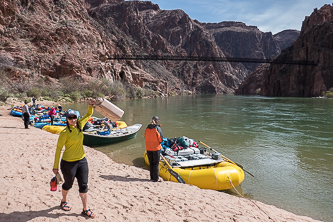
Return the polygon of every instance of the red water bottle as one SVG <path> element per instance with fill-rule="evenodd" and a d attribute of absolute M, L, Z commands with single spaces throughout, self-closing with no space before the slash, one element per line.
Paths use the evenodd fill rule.
<path fill-rule="evenodd" d="M 56 177 L 53 177 L 50 182 L 50 190 L 52 191 L 56 191 L 57 189 L 57 182 Z"/>

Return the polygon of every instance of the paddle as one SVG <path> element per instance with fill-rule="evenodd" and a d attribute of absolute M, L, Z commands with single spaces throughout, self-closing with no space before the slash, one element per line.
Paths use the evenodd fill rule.
<path fill-rule="evenodd" d="M 172 169 L 172 168 L 168 162 L 161 153 L 160 155 L 164 161 L 167 165 L 168 166 L 168 170 L 172 176 L 174 176 L 179 183 L 184 183 L 185 185 L 185 182 L 178 173 L 177 173 L 173 170 Z"/>
<path fill-rule="evenodd" d="M 234 162 L 229 159 L 221 154 L 222 157 L 229 162 L 238 166 L 244 171 L 246 172 L 253 177 L 255 176 L 249 172 L 248 171 L 244 169 L 242 165 Z M 207 145 L 201 141 L 198 142 L 203 145 L 207 148 L 211 150 L 212 150 L 212 151 L 217 153 L 217 151 Z"/>

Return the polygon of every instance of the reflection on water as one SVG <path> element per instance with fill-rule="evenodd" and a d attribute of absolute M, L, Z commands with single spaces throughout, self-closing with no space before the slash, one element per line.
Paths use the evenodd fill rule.
<path fill-rule="evenodd" d="M 254 179 L 247 174 L 241 188 L 245 196 L 291 211 L 297 214 L 309 216 L 329 222 L 333 216 L 333 192 L 331 191 L 333 182 L 333 145 L 332 134 L 333 116 L 332 112 L 333 100 L 329 99 L 307 98 L 277 98 L 207 95 L 199 95 L 197 96 L 180 96 L 174 97 L 116 102 L 114 103 L 125 111 L 123 119 L 128 125 L 138 123 L 144 124 L 135 139 L 104 147 L 95 148 L 111 157 L 114 161 L 144 168 L 143 153 L 145 148 L 144 133 L 145 127 L 150 121 L 152 116 L 156 115 L 160 117 L 164 136 L 170 138 L 184 136 L 190 137 L 197 141 L 202 141 L 232 160 L 243 165 L 245 169 L 255 175 Z M 85 113 L 87 104 L 73 104 L 65 107 L 79 110 L 81 114 Z"/>

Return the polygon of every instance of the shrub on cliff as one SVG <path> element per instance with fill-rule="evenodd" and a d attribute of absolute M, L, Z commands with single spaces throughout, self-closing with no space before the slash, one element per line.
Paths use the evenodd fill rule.
<path fill-rule="evenodd" d="M 27 92 L 27 96 L 30 97 L 40 98 L 42 95 L 42 89 L 40 88 L 35 87 L 33 88 L 28 90 Z"/>
<path fill-rule="evenodd" d="M 333 87 L 328 90 L 329 91 L 323 92 L 323 97 L 329 98 L 333 98 Z"/>
<path fill-rule="evenodd" d="M 9 96 L 9 95 L 8 91 L 2 88 L 0 88 L 0 101 L 5 102 L 6 102 L 6 101 Z"/>

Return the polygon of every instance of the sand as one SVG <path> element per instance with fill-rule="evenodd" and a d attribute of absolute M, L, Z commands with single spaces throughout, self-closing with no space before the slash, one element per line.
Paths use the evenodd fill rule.
<path fill-rule="evenodd" d="M 296 215 L 276 207 L 259 202 L 211 190 L 204 190 L 190 185 L 164 181 L 155 183 L 149 181 L 149 172 L 144 169 L 117 163 L 104 154 L 85 146 L 86 155 L 89 166 L 89 206 L 96 214 L 95 221 L 184 221 L 188 222 L 195 221 L 247 221 L 317 221 L 308 217 Z M 25 129 L 21 118 L 9 116 L 9 107 L 0 106 L 0 182 L 1 186 L 0 195 L 0 221 L 84 221 L 85 217 L 81 216 L 82 204 L 78 194 L 78 187 L 76 181 L 68 196 L 68 202 L 72 209 L 66 212 L 60 209 L 61 193 L 61 185 L 56 192 L 51 192 L 49 182 L 54 175 L 52 171 L 55 150 L 58 136 L 42 130 L 32 127 Z"/>

